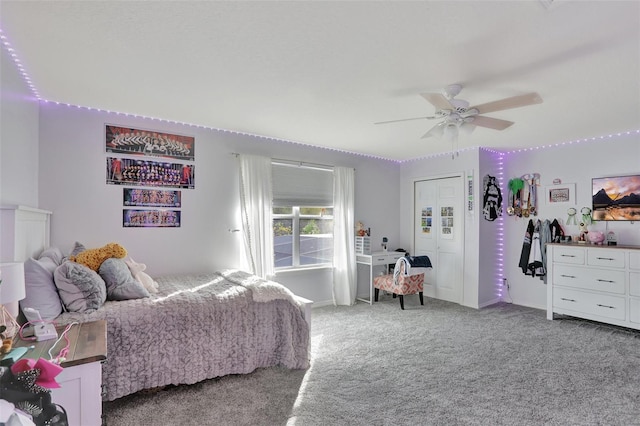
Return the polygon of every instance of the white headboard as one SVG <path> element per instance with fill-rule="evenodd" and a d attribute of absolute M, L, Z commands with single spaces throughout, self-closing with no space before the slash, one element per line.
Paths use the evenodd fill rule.
<path fill-rule="evenodd" d="M 5 206 L 0 206 L 0 262 L 23 262 L 29 258 L 37 256 L 43 249 L 49 247 L 50 241 L 50 220 L 52 212 L 34 208 L 16 205 L 7 205 Z"/>

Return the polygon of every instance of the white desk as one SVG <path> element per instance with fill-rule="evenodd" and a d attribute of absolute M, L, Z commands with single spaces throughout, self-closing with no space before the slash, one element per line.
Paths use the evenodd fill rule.
<path fill-rule="evenodd" d="M 374 286 L 373 287 L 374 271 L 374 267 L 382 265 L 385 266 L 386 273 L 388 273 L 388 264 L 395 264 L 397 260 L 406 255 L 405 252 L 394 252 L 377 252 L 369 255 L 363 254 L 356 254 L 356 260 L 357 264 L 368 265 L 369 267 L 369 299 L 357 298 L 359 300 L 372 304 L 373 300 Z"/>

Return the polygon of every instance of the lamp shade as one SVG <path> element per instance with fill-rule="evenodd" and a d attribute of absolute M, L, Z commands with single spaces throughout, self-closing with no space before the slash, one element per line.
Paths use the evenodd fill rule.
<path fill-rule="evenodd" d="M 0 263 L 0 304 L 7 304 L 19 301 L 25 298 L 25 280 L 23 263 Z"/>

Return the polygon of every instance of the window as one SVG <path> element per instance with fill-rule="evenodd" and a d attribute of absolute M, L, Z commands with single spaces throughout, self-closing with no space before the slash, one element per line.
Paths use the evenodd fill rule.
<path fill-rule="evenodd" d="M 322 265 L 332 265 L 333 254 L 333 170 L 305 167 L 298 164 L 288 164 L 272 163 L 273 192 L 273 220 L 275 269 L 301 268 Z"/>
<path fill-rule="evenodd" d="M 292 207 L 273 207 L 274 250 L 275 268 L 288 268 L 305 267 L 332 264 L 333 248 L 333 208 L 290 206 Z"/>

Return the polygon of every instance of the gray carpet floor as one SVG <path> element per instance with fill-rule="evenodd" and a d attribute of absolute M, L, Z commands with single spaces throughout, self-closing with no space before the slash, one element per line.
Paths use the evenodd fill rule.
<path fill-rule="evenodd" d="M 176 386 L 153 392 L 143 392 L 103 404 L 108 425 L 284 425 L 295 426 L 342 425 L 640 425 L 640 332 L 568 317 L 547 321 L 545 311 L 507 304 L 501 304 L 477 310 L 425 297 L 425 306 L 420 306 L 417 297 L 405 297 L 406 310 L 400 311 L 398 300 L 384 295 L 381 301 L 371 306 L 362 302 L 352 307 L 326 307 L 313 309 L 311 366 L 307 371 L 268 368 L 246 375 L 228 376 L 189 386 Z"/>

